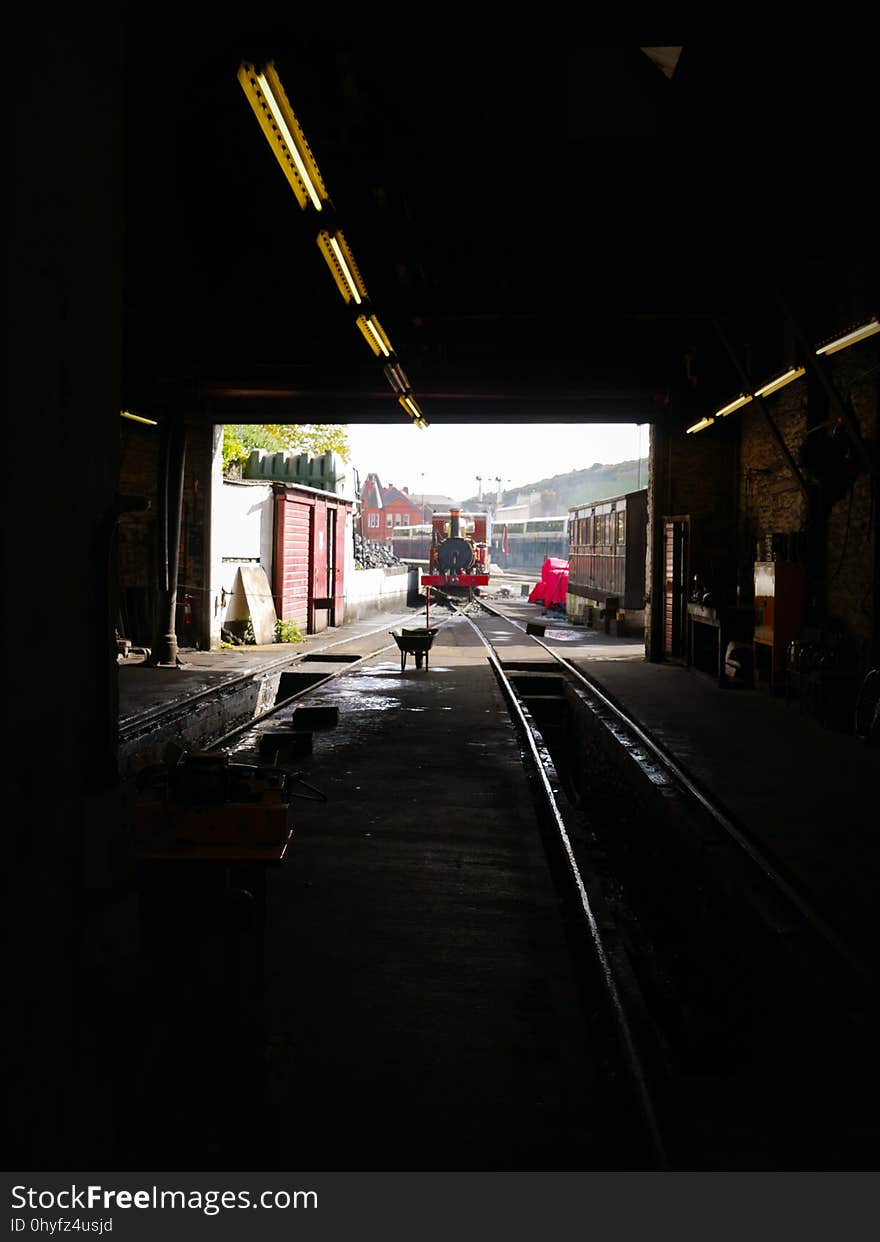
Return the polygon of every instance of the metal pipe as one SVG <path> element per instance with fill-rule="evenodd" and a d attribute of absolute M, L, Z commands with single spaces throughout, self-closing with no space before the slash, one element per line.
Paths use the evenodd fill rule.
<path fill-rule="evenodd" d="M 177 584 L 179 564 L 179 547 L 182 518 L 186 447 L 185 427 L 182 412 L 174 410 L 168 420 L 167 449 L 164 454 L 163 487 L 161 495 L 163 516 L 160 524 L 164 532 L 164 582 L 160 587 L 160 626 L 164 623 L 165 629 L 158 639 L 153 663 L 162 666 L 177 666 L 179 656 L 176 629 Z"/>

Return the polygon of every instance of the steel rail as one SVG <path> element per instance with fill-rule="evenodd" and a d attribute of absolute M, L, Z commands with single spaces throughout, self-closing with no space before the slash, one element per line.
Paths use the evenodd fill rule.
<path fill-rule="evenodd" d="M 310 682 L 307 686 L 267 709 L 263 712 L 231 730 L 212 743 L 207 749 L 211 750 L 220 749 L 231 739 L 248 730 L 305 695 L 324 686 L 329 682 L 351 671 L 358 669 L 364 662 L 390 650 L 396 649 L 396 643 L 383 645 L 383 646 L 365 654 L 356 660 L 346 662 L 342 668 Z M 360 637 L 369 636 L 380 631 L 375 629 Z M 332 644 L 332 646 L 342 645 L 346 640 L 340 640 L 340 643 Z M 446 622 L 441 621 L 439 628 Z"/>
<path fill-rule="evenodd" d="M 269 708 L 234 728 L 214 741 L 207 749 L 212 750 L 220 749 L 232 739 L 252 728 L 305 695 L 322 687 L 344 673 L 360 667 L 363 662 L 391 649 L 396 644 L 389 644 L 359 657 L 356 661 L 346 662 L 343 668 L 315 679 L 298 691 L 273 705 Z"/>
<path fill-rule="evenodd" d="M 580 914 L 587 928 L 591 950 L 599 971 L 623 1059 L 658 1170 L 668 1169 L 669 1163 L 648 1084 L 613 969 L 571 842 L 564 818 L 549 780 L 534 737 L 533 730 L 523 710 L 518 695 L 489 642 L 469 616 L 452 604 L 453 609 L 469 623 L 488 650 L 489 661 L 528 749 L 532 768 L 540 784 L 543 798 L 561 848 L 568 880 L 576 895 Z"/>
<path fill-rule="evenodd" d="M 742 828 L 734 823 L 722 807 L 705 793 L 694 779 L 669 752 L 590 677 L 574 665 L 570 659 L 558 653 L 535 635 L 526 635 L 561 665 L 611 712 L 625 728 L 632 732 L 689 795 L 697 801 L 716 823 L 745 853 L 765 876 L 801 915 L 817 934 L 867 982 L 876 984 L 877 972 L 873 964 L 862 956 L 824 917 L 790 878 L 786 877 Z M 475 601 L 485 611 L 527 633 L 525 626 L 479 599 Z"/>
<path fill-rule="evenodd" d="M 134 738 L 163 716 L 181 708 L 189 709 L 191 704 L 217 693 L 217 686 L 207 686 L 194 694 L 188 694 L 184 702 L 162 703 L 141 713 L 133 719 L 119 725 L 119 740 Z M 333 647 L 343 647 L 353 639 L 349 636 L 329 643 L 324 646 L 298 652 L 291 656 L 279 656 L 268 671 L 275 671 L 279 668 L 285 668 L 302 663 L 309 655 L 319 655 L 326 651 L 333 651 Z M 253 680 L 253 673 L 246 671 L 221 683 L 222 692 Z M 354 638 L 369 638 L 376 633 L 387 632 L 388 623 L 394 623 L 386 621 L 385 625 L 355 635 Z M 262 719 L 262 714 L 247 723 L 253 724 Z M 311 682 L 309 688 L 320 685 L 324 682 Z M 400 617 L 401 622 L 411 616 L 407 613 Z M 354 668 L 354 660 L 348 666 Z M 385 651 L 386 647 L 381 647 L 379 651 Z"/>

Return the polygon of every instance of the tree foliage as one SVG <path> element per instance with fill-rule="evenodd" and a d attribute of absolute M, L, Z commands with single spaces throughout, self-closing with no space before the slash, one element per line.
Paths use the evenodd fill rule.
<path fill-rule="evenodd" d="M 335 451 L 347 463 L 351 457 L 347 426 L 334 424 L 318 425 L 309 424 L 243 425 L 226 424 L 224 428 L 222 451 L 223 468 L 225 472 L 235 463 L 244 463 L 253 449 L 264 449 L 271 452 L 288 451 L 318 456 L 329 450 Z"/>

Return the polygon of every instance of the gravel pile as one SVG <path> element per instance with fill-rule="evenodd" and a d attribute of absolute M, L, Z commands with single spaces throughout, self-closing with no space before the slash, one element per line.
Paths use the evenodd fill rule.
<path fill-rule="evenodd" d="M 375 568 L 399 565 L 403 563 L 393 552 L 389 547 L 382 543 L 366 541 L 359 534 L 355 533 L 354 538 L 354 554 L 356 566 L 360 568 Z"/>

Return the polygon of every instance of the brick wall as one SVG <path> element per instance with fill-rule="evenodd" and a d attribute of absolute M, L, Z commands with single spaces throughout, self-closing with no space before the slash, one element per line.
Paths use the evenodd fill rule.
<path fill-rule="evenodd" d="M 755 402 L 729 417 L 739 418 L 741 429 L 741 461 L 738 494 L 738 529 L 742 549 L 752 560 L 765 558 L 756 556 L 756 542 L 772 532 L 789 534 L 805 530 L 807 515 L 806 498 L 788 467 L 765 418 Z M 784 442 L 796 461 L 807 429 L 807 383 L 800 379 L 766 400 Z"/>

